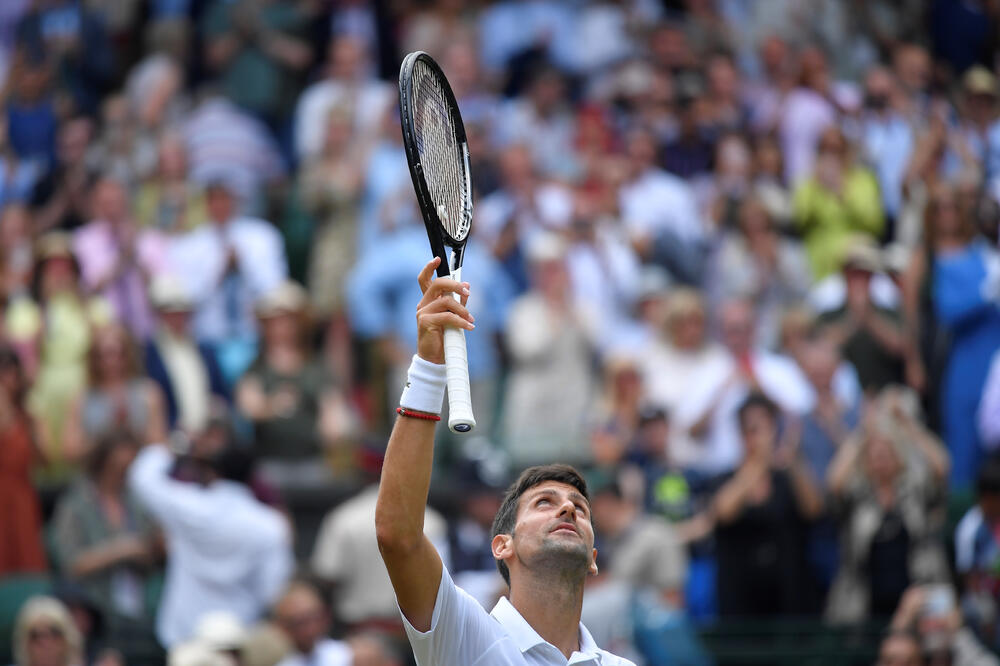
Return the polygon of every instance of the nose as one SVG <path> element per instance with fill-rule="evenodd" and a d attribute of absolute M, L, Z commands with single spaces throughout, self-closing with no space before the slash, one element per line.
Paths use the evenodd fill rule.
<path fill-rule="evenodd" d="M 575 521 L 576 513 L 576 507 L 573 501 L 565 497 L 559 507 L 558 517 L 571 516 Z"/>

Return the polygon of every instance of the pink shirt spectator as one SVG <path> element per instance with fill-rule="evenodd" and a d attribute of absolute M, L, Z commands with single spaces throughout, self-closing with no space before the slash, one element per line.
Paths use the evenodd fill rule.
<path fill-rule="evenodd" d="M 136 339 L 143 340 L 150 336 L 154 330 L 154 317 L 148 301 L 146 279 L 164 272 L 166 240 L 163 235 L 155 231 L 138 231 L 134 244 L 134 261 L 121 268 L 124 241 L 110 222 L 96 219 L 78 230 L 73 239 L 74 251 L 80 266 L 83 285 L 90 291 L 99 290 L 100 294 L 109 301 L 118 319 L 123 322 Z"/>

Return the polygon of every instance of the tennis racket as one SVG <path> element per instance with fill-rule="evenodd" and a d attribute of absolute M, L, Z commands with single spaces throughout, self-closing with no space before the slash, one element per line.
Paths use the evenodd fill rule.
<path fill-rule="evenodd" d="M 419 51 L 407 55 L 401 66 L 399 81 L 401 125 L 409 169 L 433 254 L 441 259 L 437 272 L 438 276 L 460 280 L 466 242 L 470 229 L 473 210 L 469 153 L 464 126 L 453 92 L 441 68 L 428 54 Z M 453 432 L 468 433 L 475 427 L 471 398 L 465 337 L 463 329 L 448 327 L 444 333 L 444 342 L 449 408 L 449 427 Z M 450 262 L 445 247 L 452 249 Z"/>

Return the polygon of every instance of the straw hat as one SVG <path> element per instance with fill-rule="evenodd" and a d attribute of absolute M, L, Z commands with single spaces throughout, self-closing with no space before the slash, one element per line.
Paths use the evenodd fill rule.
<path fill-rule="evenodd" d="M 977 95 L 985 95 L 994 97 L 998 97 L 998 88 L 997 79 L 991 71 L 981 65 L 977 65 L 969 69 L 962 78 L 964 88 L 967 93 Z"/>
<path fill-rule="evenodd" d="M 255 308 L 257 316 L 261 318 L 274 317 L 283 314 L 300 314 L 306 311 L 308 304 L 308 294 L 302 286 L 292 280 L 287 280 L 265 294 L 257 302 Z"/>
<path fill-rule="evenodd" d="M 152 306 L 162 312 L 190 312 L 193 308 L 193 302 L 184 286 L 173 276 L 162 275 L 153 279 L 149 289 L 149 299 Z"/>

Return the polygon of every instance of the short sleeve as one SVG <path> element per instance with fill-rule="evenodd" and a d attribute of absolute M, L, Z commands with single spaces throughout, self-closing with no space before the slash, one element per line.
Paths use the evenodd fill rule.
<path fill-rule="evenodd" d="M 504 633 L 499 623 L 491 617 L 473 597 L 456 586 L 446 568 L 442 567 L 441 579 L 433 611 L 430 629 L 426 632 L 417 631 L 402 614 L 405 630 L 418 666 L 434 666 L 446 664 L 474 664 Z"/>

